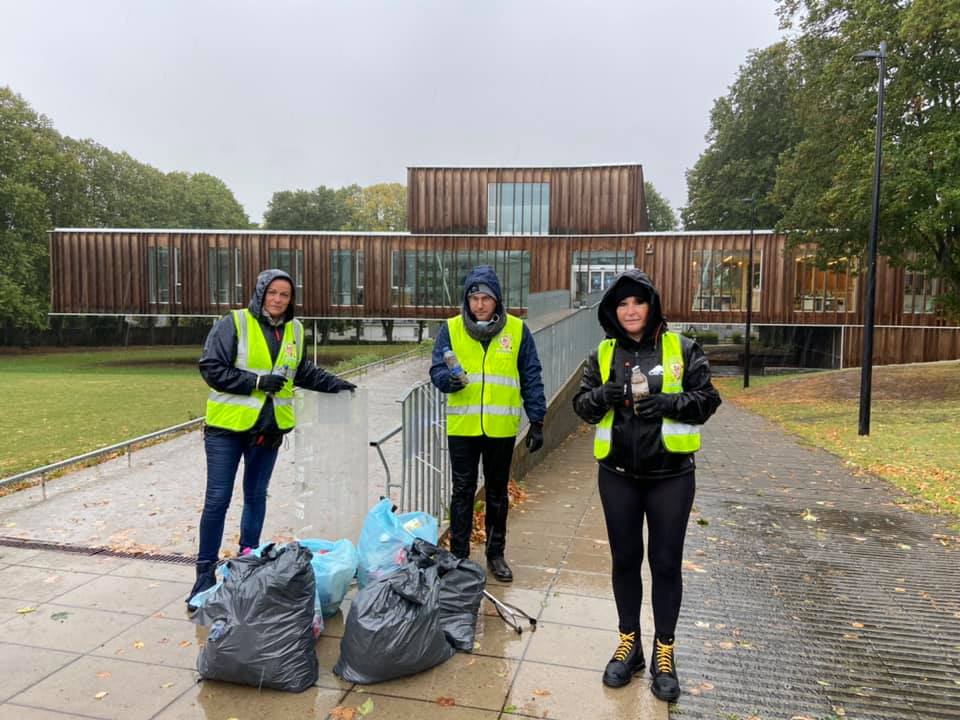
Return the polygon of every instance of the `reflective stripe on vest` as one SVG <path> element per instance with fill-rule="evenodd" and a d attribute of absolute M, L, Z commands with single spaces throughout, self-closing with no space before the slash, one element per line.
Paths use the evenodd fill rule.
<path fill-rule="evenodd" d="M 681 393 L 684 367 L 680 337 L 675 333 L 667 332 L 662 335 L 662 352 L 663 382 L 661 393 Z M 661 424 L 661 438 L 666 451 L 677 453 L 692 453 L 700 449 L 700 433 L 699 426 L 680 422 L 664 417 Z M 594 452 L 595 458 L 602 459 L 610 455 L 614 412 L 611 408 L 602 418 L 595 431 Z M 616 340 L 608 339 L 601 342 L 598 348 L 598 362 L 602 382 L 606 383 L 609 378 Z"/>
<path fill-rule="evenodd" d="M 257 319 L 247 309 L 231 311 L 237 334 L 237 355 L 233 366 L 254 373 L 259 376 L 273 373 L 283 375 L 288 379 L 282 389 L 272 396 L 276 425 L 283 430 L 291 429 L 296 424 L 293 406 L 293 380 L 302 357 L 304 348 L 302 324 L 295 319 L 285 324 L 283 336 L 276 363 L 271 362 L 269 347 Z M 251 395 L 232 394 L 213 390 L 209 393 L 206 408 L 206 424 L 234 431 L 245 431 L 253 428 L 266 400 L 266 393 L 255 389 Z"/>
<path fill-rule="evenodd" d="M 518 363 L 520 345 L 523 334 L 523 322 L 518 318 L 508 314 L 504 327 L 489 343 L 486 352 L 480 343 L 468 335 L 461 315 L 448 319 L 447 324 L 452 349 L 469 377 L 470 383 L 461 390 L 447 395 L 447 431 L 449 435 L 466 436 L 512 437 L 518 433 L 522 409 Z"/>

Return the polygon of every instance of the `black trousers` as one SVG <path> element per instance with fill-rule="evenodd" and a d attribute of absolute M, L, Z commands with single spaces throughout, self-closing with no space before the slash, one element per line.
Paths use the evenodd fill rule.
<path fill-rule="evenodd" d="M 483 463 L 486 503 L 486 557 L 503 556 L 505 546 L 507 516 L 509 507 L 508 487 L 509 474 L 516 437 L 494 438 L 483 436 L 448 436 L 448 442 L 453 481 L 450 517 L 450 550 L 456 557 L 469 557 L 474 505 L 479 473 L 479 462 Z"/>
<path fill-rule="evenodd" d="M 626 633 L 639 628 L 643 593 L 641 570 L 644 556 L 643 521 L 648 522 L 649 556 L 652 584 L 652 602 L 656 633 L 662 637 L 673 637 L 682 600 L 682 558 L 686 529 L 695 494 L 695 473 L 693 469 L 681 476 L 658 480 L 642 480 L 625 477 L 599 466 L 599 490 L 607 527 L 612 559 L 613 588 L 619 619 L 619 629 Z"/>

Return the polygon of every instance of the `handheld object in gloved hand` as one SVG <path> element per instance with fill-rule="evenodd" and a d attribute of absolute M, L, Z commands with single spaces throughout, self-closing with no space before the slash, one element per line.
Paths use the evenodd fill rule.
<path fill-rule="evenodd" d="M 460 389 L 469 384 L 469 379 L 452 349 L 447 348 L 443 354 L 444 361 L 450 371 L 451 377 L 451 387 L 455 389 Z"/>

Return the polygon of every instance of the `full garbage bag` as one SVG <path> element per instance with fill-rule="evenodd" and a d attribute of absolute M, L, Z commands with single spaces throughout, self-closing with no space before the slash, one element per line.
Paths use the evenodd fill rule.
<path fill-rule="evenodd" d="M 317 681 L 319 673 L 313 628 L 316 592 L 311 550 L 295 542 L 281 547 L 268 546 L 258 555 L 252 553 L 229 561 L 229 572 L 216 592 L 209 596 L 193 618 L 196 623 L 210 626 L 209 636 L 198 657 L 197 670 L 203 678 L 296 692 L 309 688 Z"/>
<path fill-rule="evenodd" d="M 476 624 L 485 586 L 486 572 L 480 565 L 467 558 L 457 558 L 452 553 L 418 538 L 413 544 L 409 554 L 409 560 L 422 568 L 435 566 L 438 571 L 440 586 L 440 624 L 448 641 L 455 649 L 471 652 L 474 646 Z"/>
<path fill-rule="evenodd" d="M 359 562 L 357 577 L 361 588 L 373 581 L 381 578 L 393 572 L 406 563 L 407 552 L 415 539 L 420 538 L 435 544 L 438 538 L 438 523 L 434 517 L 425 512 L 412 512 L 399 515 L 393 512 L 392 502 L 388 499 L 382 499 L 368 513 L 362 528 L 358 545 Z"/>
<path fill-rule="evenodd" d="M 440 621 L 440 585 L 437 567 L 420 568 L 414 563 L 409 563 L 396 571 L 370 584 L 358 592 L 351 604 L 340 645 L 340 656 L 332 671 L 345 681 L 367 684 L 380 682 L 420 672 L 439 664 L 450 658 L 456 652 L 446 640 Z"/>
<path fill-rule="evenodd" d="M 353 579 L 356 574 L 358 565 L 358 553 L 352 542 L 346 539 L 331 541 L 319 539 L 302 539 L 298 542 L 312 551 L 313 555 L 311 564 L 315 573 L 317 606 L 323 617 L 329 618 L 337 613 Z"/>

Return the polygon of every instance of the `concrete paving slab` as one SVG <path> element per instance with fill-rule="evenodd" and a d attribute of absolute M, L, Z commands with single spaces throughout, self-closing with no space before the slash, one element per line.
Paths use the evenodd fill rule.
<path fill-rule="evenodd" d="M 14 704 L 23 704 L 45 709 L 118 720 L 148 720 L 195 684 L 195 672 L 172 667 L 152 666 L 147 670 L 140 664 L 111 658 L 87 657 L 81 658 L 52 674 L 10 700 Z"/>
<path fill-rule="evenodd" d="M 185 598 L 191 587 L 191 584 L 148 579 L 113 576 L 100 576 L 58 597 L 58 602 L 62 604 L 95 609 L 116 610 L 143 615 L 147 615 L 157 612 L 177 598 Z"/>
<path fill-rule="evenodd" d="M 141 616 L 106 610 L 96 610 L 56 604 L 41 604 L 36 606 L 35 611 L 17 616 L 3 625 L 3 638 L 10 643 L 78 653 L 89 653 L 113 637 L 142 620 Z"/>
<path fill-rule="evenodd" d="M 36 603 L 48 602 L 74 589 L 97 579 L 96 574 L 72 572 L 62 569 L 39 568 L 22 565 L 14 565 L 0 571 L 0 597 L 25 598 Z"/>
<path fill-rule="evenodd" d="M 0 643 L 0 702 L 17 694 L 78 658 L 77 654 L 34 647 L 27 647 Z"/>
<path fill-rule="evenodd" d="M 229 718 L 316 718 L 320 720 L 327 717 L 330 710 L 337 706 L 344 692 L 315 686 L 301 693 L 295 694 L 266 689 L 239 686 L 211 681 L 195 686 L 156 716 L 156 720 L 196 720 L 203 717 L 212 720 L 225 720 Z"/>

